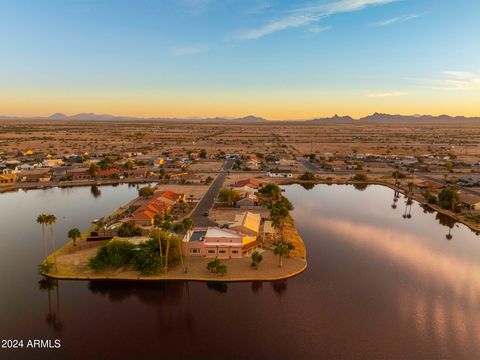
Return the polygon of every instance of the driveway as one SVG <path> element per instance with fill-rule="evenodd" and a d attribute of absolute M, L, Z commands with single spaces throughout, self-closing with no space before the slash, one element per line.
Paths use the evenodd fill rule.
<path fill-rule="evenodd" d="M 450 185 L 444 180 L 432 177 L 427 175 L 423 175 L 419 174 L 418 176 L 419 176 L 427 180 L 428 180 L 441 184 L 445 186 Z M 466 187 L 457 186 L 460 191 L 464 193 L 468 193 L 476 196 L 480 196 L 480 192 Z"/>
<path fill-rule="evenodd" d="M 228 172 L 232 168 L 234 161 L 233 159 L 228 159 L 225 163 L 222 170 L 217 176 L 194 210 L 191 216 L 195 226 L 205 227 L 210 226 L 217 226 L 217 224 L 206 216 L 204 214 L 209 212 L 213 205 L 217 197 L 219 192 L 222 187 Z"/>

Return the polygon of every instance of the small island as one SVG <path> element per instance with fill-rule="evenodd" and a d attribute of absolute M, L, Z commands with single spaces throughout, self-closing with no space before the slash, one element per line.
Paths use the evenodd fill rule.
<path fill-rule="evenodd" d="M 292 277 L 304 271 L 307 266 L 305 246 L 294 225 L 290 212 L 294 207 L 283 194 L 279 186 L 272 183 L 262 184 L 254 179 L 244 179 L 231 186 L 222 188 L 214 194 L 215 204 L 208 212 L 199 213 L 211 194 L 208 187 L 196 200 L 196 196 L 162 189 L 162 184 L 156 187 L 146 186 L 140 188 L 138 197 L 108 216 L 96 221 L 90 230 L 83 234 L 76 228 L 70 230 L 67 235 L 71 240 L 48 256 L 40 266 L 41 274 L 50 278 L 82 280 L 124 280 L 147 281 L 180 280 L 209 281 L 272 281 Z M 53 247 L 55 242 L 53 227 L 56 216 L 41 214 L 36 221 L 42 226 L 43 241 L 46 245 L 49 237 Z M 255 203 L 246 202 L 248 206 L 239 206 L 239 200 L 249 198 Z M 48 226 L 52 232 L 45 231 Z"/>

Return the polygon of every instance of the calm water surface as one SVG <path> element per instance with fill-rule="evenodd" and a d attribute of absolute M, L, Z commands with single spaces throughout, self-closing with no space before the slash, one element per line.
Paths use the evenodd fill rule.
<path fill-rule="evenodd" d="M 296 207 L 293 214 L 298 228 L 307 245 L 309 266 L 306 272 L 293 279 L 272 283 L 209 284 L 190 282 L 147 284 L 61 281 L 56 289 L 41 289 L 36 267 L 42 258 L 43 248 L 35 219 L 39 212 L 55 213 L 58 219 L 57 230 L 60 245 L 66 241 L 65 233 L 72 227 L 88 228 L 92 219 L 101 217 L 136 196 L 136 187 L 100 187 L 100 194 L 88 188 L 56 189 L 0 194 L 0 279 L 3 286 L 0 295 L 0 339 L 62 339 L 61 350 L 0 350 L 0 359 L 113 358 L 204 358 L 301 359 L 339 358 L 346 359 L 479 359 L 480 353 L 480 238 L 467 228 L 423 210 L 416 202 L 407 207 L 404 197 L 393 203 L 394 192 L 386 187 L 371 186 L 361 192 L 350 186 L 320 186 L 307 190 L 297 185 L 286 187 L 286 194 Z"/>

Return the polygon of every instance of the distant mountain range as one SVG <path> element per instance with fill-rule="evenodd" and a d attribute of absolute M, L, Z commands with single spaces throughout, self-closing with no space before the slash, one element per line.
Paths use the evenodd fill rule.
<path fill-rule="evenodd" d="M 278 120 L 269 120 L 251 115 L 239 118 L 218 117 L 212 118 L 163 118 L 159 117 L 149 118 L 145 118 L 122 116 L 118 116 L 106 114 L 83 113 L 72 115 L 68 115 L 61 113 L 56 113 L 46 117 L 29 117 L 7 116 L 0 116 L 0 120 L 15 119 L 37 120 L 82 121 L 146 121 L 169 122 L 184 122 L 207 123 L 232 123 L 241 124 L 264 123 L 272 123 L 280 121 Z M 403 123 L 450 123 L 454 122 L 463 123 L 467 123 L 480 122 L 480 117 L 471 117 L 442 115 L 438 116 L 426 115 L 396 115 L 379 113 L 376 113 L 357 119 L 347 116 L 341 116 L 335 115 L 331 117 L 310 119 L 308 120 L 296 120 L 286 119 L 282 121 L 309 124 L 343 124 L 366 123 L 390 123 L 394 124 Z"/>

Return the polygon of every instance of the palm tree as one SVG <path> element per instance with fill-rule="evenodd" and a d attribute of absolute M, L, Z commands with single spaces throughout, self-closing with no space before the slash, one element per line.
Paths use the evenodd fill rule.
<path fill-rule="evenodd" d="M 182 270 L 184 268 L 182 251 L 180 235 L 183 232 L 184 228 L 182 223 L 176 223 L 178 224 L 174 225 L 173 230 L 176 233 L 177 237 L 177 244 L 179 251 L 180 257 Z"/>
<path fill-rule="evenodd" d="M 173 218 L 171 214 L 164 214 L 163 219 L 161 226 L 162 230 L 164 231 L 168 231 L 173 221 Z M 171 237 L 168 233 L 168 235 L 166 238 L 167 241 L 165 253 L 165 265 L 164 270 L 166 274 L 168 271 L 168 260 L 169 256 L 170 244 Z"/>
<path fill-rule="evenodd" d="M 46 223 L 50 226 L 50 230 L 52 246 L 54 258 L 55 265 L 55 269 L 58 271 L 56 260 L 56 256 L 55 251 L 56 251 L 55 240 L 54 224 L 55 224 L 57 219 L 55 215 L 53 214 L 48 214 L 50 215 L 46 215 Z"/>
<path fill-rule="evenodd" d="M 42 213 L 43 214 L 38 215 L 36 221 L 37 223 L 41 225 L 42 233 L 42 238 L 44 246 L 45 255 L 45 259 L 47 258 L 48 254 L 48 246 L 45 235 L 45 227 L 47 215 Z"/>
<path fill-rule="evenodd" d="M 81 233 L 79 229 L 77 228 L 73 228 L 68 231 L 68 237 L 73 240 L 73 245 L 76 246 L 76 240 L 81 237 Z"/>
<path fill-rule="evenodd" d="M 280 203 L 279 204 L 275 204 L 272 208 L 270 212 L 270 216 L 272 220 L 272 224 L 275 228 L 280 229 L 281 233 L 281 241 L 283 242 L 284 240 L 283 231 L 285 224 L 285 222 L 289 215 L 289 212 L 287 208 L 284 204 Z"/>
<path fill-rule="evenodd" d="M 193 229 L 194 225 L 194 223 L 192 219 L 190 218 L 186 218 L 182 221 L 182 225 L 185 231 L 187 231 L 187 232 Z M 186 250 L 187 256 L 187 261 L 185 269 L 185 273 L 189 272 L 188 271 L 189 261 L 189 246 L 187 246 L 187 252 Z M 188 242 L 187 243 L 188 245 Z"/>
<path fill-rule="evenodd" d="M 279 243 L 278 243 L 274 249 L 274 254 L 279 256 L 279 266 L 282 267 L 283 265 L 283 257 L 288 254 L 289 250 L 288 245 L 281 242 Z"/>
<path fill-rule="evenodd" d="M 160 233 L 160 228 L 163 221 L 163 217 L 162 214 L 158 213 L 154 216 L 153 224 L 157 231 L 157 236 L 159 247 L 160 260 L 163 256 L 162 249 Z"/>

